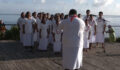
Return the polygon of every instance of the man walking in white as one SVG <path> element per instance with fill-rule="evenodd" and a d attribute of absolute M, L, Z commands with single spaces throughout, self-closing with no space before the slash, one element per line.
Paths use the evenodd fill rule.
<path fill-rule="evenodd" d="M 96 39 L 97 47 L 100 42 L 102 45 L 102 47 L 105 53 L 104 40 L 104 35 L 106 27 L 106 21 L 103 17 L 103 12 L 99 12 L 99 16 L 96 21 L 97 21 L 97 25 L 96 30 L 97 31 L 96 35 Z"/>
<path fill-rule="evenodd" d="M 63 66 L 65 70 L 77 70 L 82 66 L 82 62 L 83 48 L 83 34 L 85 26 L 85 24 L 83 20 L 77 17 L 77 11 L 73 9 L 71 9 L 69 13 L 69 18 L 64 20 L 63 21 L 59 26 L 58 28 L 61 29 L 63 29 L 63 33 L 62 42 L 63 46 L 62 50 L 63 56 Z"/>

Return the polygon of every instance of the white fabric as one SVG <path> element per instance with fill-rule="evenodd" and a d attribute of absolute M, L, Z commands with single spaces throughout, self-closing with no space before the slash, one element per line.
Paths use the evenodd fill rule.
<path fill-rule="evenodd" d="M 38 28 L 38 35 L 37 38 L 38 36 L 38 41 L 40 41 L 39 33 L 41 24 L 41 19 L 37 18 L 36 21 Z"/>
<path fill-rule="evenodd" d="M 24 46 L 33 46 L 34 42 L 33 41 L 33 24 L 36 22 L 32 19 L 27 19 L 26 17 L 25 22 L 25 28 L 24 41 Z"/>
<path fill-rule="evenodd" d="M 40 26 L 41 32 L 41 38 L 39 42 L 39 46 L 38 49 L 41 50 L 47 50 L 48 42 L 48 37 L 47 39 L 48 32 L 47 34 L 48 24 L 42 24 L 42 22 Z"/>
<path fill-rule="evenodd" d="M 106 25 L 106 23 L 104 19 L 99 19 L 99 18 L 95 21 L 97 21 L 97 25 L 96 30 L 97 34 L 96 32 L 96 42 L 100 43 L 104 43 L 104 34 L 103 33 L 104 29 L 104 25 Z"/>
<path fill-rule="evenodd" d="M 63 53 L 63 67 L 66 69 L 71 69 L 71 70 L 75 69 L 79 69 L 82 65 L 82 59 L 83 55 L 82 57 L 83 52 L 82 54 L 83 50 L 83 35 L 85 24 L 83 20 L 78 18 L 74 18 L 74 19 L 71 23 L 71 18 L 67 18 L 69 19 L 63 20 L 63 22 L 59 25 L 59 29 L 63 29 L 63 35 L 62 39 L 63 49 L 62 47 Z"/>
<path fill-rule="evenodd" d="M 25 23 L 25 19 L 20 17 L 17 22 L 18 26 L 19 24 L 20 30 L 20 42 L 23 43 L 23 24 Z"/>
<path fill-rule="evenodd" d="M 91 34 L 90 32 L 90 43 L 95 43 L 96 41 L 96 35 L 94 35 L 95 31 L 95 25 L 97 25 L 96 21 L 94 20 L 90 21 L 89 19 L 90 30 Z"/>
<path fill-rule="evenodd" d="M 54 47 L 53 45 L 54 52 L 61 52 L 61 45 L 62 47 L 61 38 L 62 30 L 58 30 L 58 27 L 56 23 L 54 23 L 53 28 L 53 33 L 55 34 L 55 38 Z"/>
<path fill-rule="evenodd" d="M 33 41 L 32 37 L 33 39 L 33 34 L 31 33 L 26 33 L 28 34 L 24 34 L 24 40 L 23 45 L 26 46 L 33 46 Z"/>
<path fill-rule="evenodd" d="M 86 16 L 82 19 L 85 21 L 85 20 L 89 20 L 90 18 L 90 16 Z"/>
<path fill-rule="evenodd" d="M 50 32 L 48 40 L 49 43 L 53 44 L 53 38 L 52 33 L 52 29 L 54 21 L 50 20 L 46 20 L 48 21 L 46 22 L 49 26 L 49 30 Z"/>
<path fill-rule="evenodd" d="M 89 48 L 89 38 L 88 40 L 89 34 L 89 26 L 86 26 L 84 33 L 84 48 Z"/>

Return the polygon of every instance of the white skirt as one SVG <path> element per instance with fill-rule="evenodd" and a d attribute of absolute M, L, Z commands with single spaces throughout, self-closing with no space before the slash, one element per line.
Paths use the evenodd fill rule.
<path fill-rule="evenodd" d="M 104 43 L 104 34 L 99 32 L 99 33 L 96 34 L 96 42 L 100 43 Z"/>
<path fill-rule="evenodd" d="M 56 41 L 55 43 L 54 41 L 54 47 L 53 48 L 54 52 L 61 52 L 61 42 L 60 41 Z"/>
<path fill-rule="evenodd" d="M 53 38 L 52 34 L 53 33 L 49 34 L 49 37 L 48 42 L 52 44 L 53 44 Z"/>
<path fill-rule="evenodd" d="M 74 69 L 78 69 L 82 66 L 83 52 L 83 48 L 75 47 L 63 47 L 63 65 L 64 69 L 68 69 L 73 70 Z"/>
<path fill-rule="evenodd" d="M 23 44 L 25 46 L 33 46 L 33 34 L 31 33 L 27 33 L 29 34 L 24 34 L 24 38 L 23 36 L 24 39 Z"/>
<path fill-rule="evenodd" d="M 38 41 L 38 32 L 34 32 L 33 36 L 33 40 L 34 42 Z"/>
<path fill-rule="evenodd" d="M 39 46 L 38 49 L 41 50 L 47 50 L 48 43 L 48 39 L 46 38 L 41 38 L 39 42 Z"/>

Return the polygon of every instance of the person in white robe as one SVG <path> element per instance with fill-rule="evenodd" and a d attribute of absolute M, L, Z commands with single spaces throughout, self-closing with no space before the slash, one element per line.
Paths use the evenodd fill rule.
<path fill-rule="evenodd" d="M 56 17 L 56 21 L 53 26 L 53 36 L 54 42 L 53 49 L 55 54 L 59 54 L 61 51 L 61 47 L 62 45 L 61 40 L 62 34 L 62 30 L 58 30 L 58 27 L 61 22 L 60 20 L 60 16 L 58 14 Z"/>
<path fill-rule="evenodd" d="M 96 26 L 97 24 L 95 20 L 94 21 L 94 16 L 92 15 L 90 15 L 89 23 L 90 27 L 90 33 L 91 31 L 90 36 L 90 41 L 89 39 L 90 44 L 89 49 L 91 49 L 94 42 L 95 44 L 96 42 Z"/>
<path fill-rule="evenodd" d="M 63 29 L 63 33 L 62 42 L 63 46 L 62 51 L 63 58 L 62 56 L 63 62 L 63 68 L 66 70 L 77 70 L 82 66 L 83 52 L 83 46 L 84 42 L 83 39 L 85 24 L 83 20 L 77 17 L 77 11 L 73 9 L 71 9 L 69 13 L 69 16 L 71 16 L 67 19 L 63 20 L 63 22 L 59 25 L 58 29 Z"/>
<path fill-rule="evenodd" d="M 86 19 L 85 23 L 86 27 L 85 25 L 84 37 L 84 50 L 86 53 L 89 48 L 89 44 L 90 34 L 90 28 L 89 21 Z"/>
<path fill-rule="evenodd" d="M 105 36 L 104 35 L 106 27 L 106 20 L 101 16 L 103 16 L 103 12 L 99 12 L 99 17 L 95 20 L 97 21 L 96 34 L 96 39 L 97 47 L 100 42 L 102 45 L 102 47 L 104 50 L 105 53 L 104 40 Z"/>
<path fill-rule="evenodd" d="M 41 36 L 39 35 L 40 33 L 39 32 L 41 24 L 42 17 L 42 13 L 38 13 L 38 19 L 37 17 L 36 22 L 38 30 L 38 34 L 37 38 L 39 39 L 37 39 L 39 43 L 40 39 L 39 37 Z"/>
<path fill-rule="evenodd" d="M 23 40 L 24 42 L 23 37 L 23 25 L 25 22 L 25 13 L 23 11 L 21 14 L 21 17 L 18 19 L 17 24 L 19 28 L 20 36 L 20 41 L 23 45 Z"/>
<path fill-rule="evenodd" d="M 32 14 L 32 18 L 35 22 L 33 25 L 33 48 L 34 50 L 37 45 L 38 39 L 37 41 L 38 37 L 38 30 L 37 26 L 38 26 L 36 22 L 37 22 L 37 17 L 38 19 L 37 14 L 37 12 L 33 12 Z"/>
<path fill-rule="evenodd" d="M 46 14 L 44 14 L 42 19 L 39 32 L 40 34 L 40 38 L 39 45 L 38 49 L 42 51 L 47 51 L 48 41 L 49 32 L 48 28 L 48 24 L 46 23 L 47 17 L 46 19 Z"/>
<path fill-rule="evenodd" d="M 33 24 L 36 22 L 31 18 L 31 14 L 32 13 L 28 12 L 26 14 L 25 22 L 23 30 L 24 36 L 24 41 L 23 45 L 26 47 L 31 47 L 32 49 L 33 43 Z"/>
<path fill-rule="evenodd" d="M 53 34 L 52 36 L 53 29 L 53 25 L 55 21 L 54 20 L 54 16 L 52 14 L 50 18 L 48 25 L 49 23 L 49 44 L 53 44 Z"/>
<path fill-rule="evenodd" d="M 86 16 L 82 19 L 85 21 L 90 19 L 90 13 L 91 11 L 90 10 L 86 10 Z"/>

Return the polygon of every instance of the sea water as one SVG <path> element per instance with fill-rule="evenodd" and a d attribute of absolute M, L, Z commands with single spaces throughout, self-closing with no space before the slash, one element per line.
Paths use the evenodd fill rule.
<path fill-rule="evenodd" d="M 115 30 L 116 37 L 120 37 L 120 16 L 112 15 L 108 15 L 103 17 L 108 21 L 107 24 L 108 25 L 117 26 L 119 27 L 113 27 Z M 20 16 L 19 14 L 0 14 L 0 19 L 2 19 L 5 25 L 6 24 L 17 24 L 17 21 Z M 7 29 L 10 29 L 12 27 L 10 26 L 6 26 Z M 105 34 L 106 37 L 108 37 L 108 34 Z M 107 31 L 107 28 L 106 29 Z"/>

